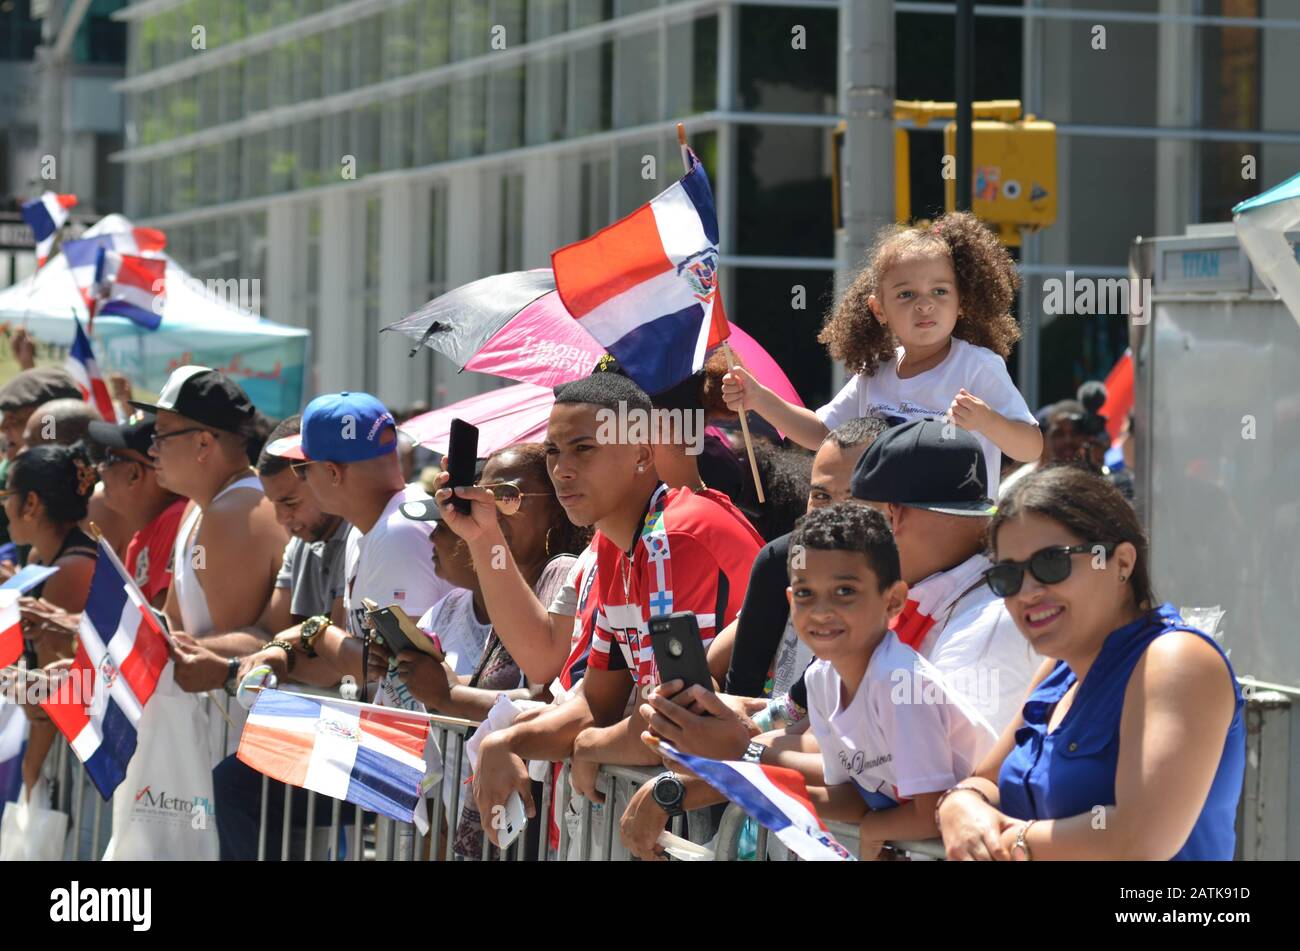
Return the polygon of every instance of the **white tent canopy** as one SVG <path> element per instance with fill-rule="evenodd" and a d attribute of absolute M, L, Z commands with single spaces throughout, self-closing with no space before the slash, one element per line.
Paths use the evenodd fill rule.
<path fill-rule="evenodd" d="M 296 412 L 301 408 L 309 332 L 273 323 L 229 300 L 216 290 L 224 288 L 227 282 L 204 285 L 167 256 L 166 289 L 160 328 L 152 332 L 124 318 L 109 316 L 95 318 L 92 343 L 102 372 L 121 371 L 142 389 L 158 392 L 172 369 L 185 364 L 200 364 L 223 370 L 243 386 L 256 405 L 269 416 L 280 417 Z M 34 275 L 0 293 L 0 320 L 26 327 L 35 338 L 54 345 L 69 346 L 74 336 L 73 314 L 85 324 L 87 311 L 61 252 Z M 85 232 L 84 237 L 130 230 L 134 224 L 122 215 L 108 215 Z M 230 293 L 238 297 L 238 285 Z"/>

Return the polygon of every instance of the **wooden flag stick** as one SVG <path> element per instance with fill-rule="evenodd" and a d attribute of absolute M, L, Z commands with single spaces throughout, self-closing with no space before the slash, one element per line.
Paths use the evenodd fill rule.
<path fill-rule="evenodd" d="M 752 474 L 758 502 L 761 504 L 765 503 L 765 499 L 747 420 L 746 411 L 742 408 L 738 414 L 741 426 L 743 438 Z M 684 170 L 690 172 L 690 162 L 684 123 L 678 122 L 676 128 Z M 729 372 L 737 367 L 734 353 L 725 339 L 720 346 L 726 359 Z"/>

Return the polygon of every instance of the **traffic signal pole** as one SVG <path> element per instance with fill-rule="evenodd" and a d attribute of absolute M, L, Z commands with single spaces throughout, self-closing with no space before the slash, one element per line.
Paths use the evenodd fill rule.
<path fill-rule="evenodd" d="M 836 234 L 836 296 L 837 300 L 861 267 L 875 231 L 895 221 L 894 158 L 895 38 L 893 0 L 841 0 L 839 14 L 840 58 L 838 108 L 846 123 L 841 158 L 841 225 Z M 837 361 L 833 366 L 833 391 L 837 391 L 844 383 L 844 369 Z"/>
<path fill-rule="evenodd" d="M 972 209 L 973 147 L 973 120 L 975 39 L 974 30 L 974 0 L 958 0 L 955 21 L 955 46 L 954 53 L 956 120 L 956 187 L 955 206 L 957 211 L 968 211 Z"/>

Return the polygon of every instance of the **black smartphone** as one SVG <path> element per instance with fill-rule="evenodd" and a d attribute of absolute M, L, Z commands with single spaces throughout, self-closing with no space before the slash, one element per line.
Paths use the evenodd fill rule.
<path fill-rule="evenodd" d="M 712 693 L 713 683 L 695 615 L 691 612 L 676 612 L 671 614 L 653 617 L 648 621 L 651 643 L 661 683 L 681 679 L 687 687 L 697 683 Z"/>
<path fill-rule="evenodd" d="M 477 427 L 459 418 L 454 418 L 451 423 L 447 457 L 447 465 L 450 476 L 447 487 L 467 487 L 474 484 L 479 434 Z M 460 513 L 469 514 L 471 510 L 471 501 L 453 495 L 452 500 L 453 507 Z"/>

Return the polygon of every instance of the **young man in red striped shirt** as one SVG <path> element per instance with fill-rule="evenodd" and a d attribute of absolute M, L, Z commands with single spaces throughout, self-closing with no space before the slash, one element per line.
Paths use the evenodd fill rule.
<path fill-rule="evenodd" d="M 474 787 L 481 816 L 493 817 L 514 791 L 521 793 L 529 817 L 535 814 L 524 760 L 573 760 L 573 787 L 598 803 L 603 798 L 594 789 L 598 764 L 652 764 L 658 761 L 639 739 L 643 725 L 636 714 L 624 716 L 633 693 L 659 682 L 646 628 L 649 617 L 687 610 L 695 613 L 705 645 L 738 614 L 753 560 L 763 539 L 725 496 L 703 487 L 668 489 L 655 474 L 653 445 L 633 427 L 611 435 L 608 420 L 653 412 L 649 397 L 629 379 L 607 372 L 558 386 L 546 438 L 550 474 L 560 503 L 573 523 L 597 528 L 596 625 L 582 691 L 575 697 L 489 735 L 480 748 Z M 494 602 L 535 598 L 510 560 L 488 489 L 456 488 L 456 495 L 473 500 L 470 516 L 454 511 L 443 472 L 437 497 L 445 520 L 468 544 L 490 614 Z M 496 842 L 494 828 L 485 832 Z"/>

